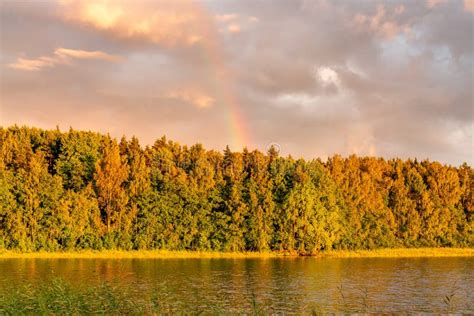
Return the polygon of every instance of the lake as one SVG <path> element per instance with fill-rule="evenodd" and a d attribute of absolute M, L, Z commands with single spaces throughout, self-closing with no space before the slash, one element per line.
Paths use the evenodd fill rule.
<path fill-rule="evenodd" d="M 230 259 L 0 259 L 0 290 L 27 284 L 37 285 L 59 277 L 75 285 L 91 285 L 108 282 L 125 290 L 138 297 L 151 291 L 155 292 L 162 305 L 182 309 L 211 305 L 222 306 L 227 312 L 238 312 L 246 309 L 254 302 L 267 307 L 267 312 L 298 313 L 314 311 L 321 312 L 333 311 L 370 312 L 445 312 L 474 313 L 474 257 L 442 258 L 319 258 L 304 257 L 300 258 Z M 453 297 L 449 303 L 445 302 L 446 295 Z"/>

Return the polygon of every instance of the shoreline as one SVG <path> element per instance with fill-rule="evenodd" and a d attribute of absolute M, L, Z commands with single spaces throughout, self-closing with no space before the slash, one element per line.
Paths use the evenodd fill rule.
<path fill-rule="evenodd" d="M 385 248 L 384 249 L 364 250 L 336 250 L 324 252 L 310 256 L 302 256 L 295 254 L 271 252 L 223 252 L 201 251 L 184 251 L 150 250 L 127 251 L 121 250 L 94 250 L 55 252 L 22 252 L 6 250 L 0 250 L 0 260 L 3 259 L 228 259 L 269 258 L 405 258 L 428 257 L 474 257 L 474 248 L 395 248 L 391 249 Z"/>

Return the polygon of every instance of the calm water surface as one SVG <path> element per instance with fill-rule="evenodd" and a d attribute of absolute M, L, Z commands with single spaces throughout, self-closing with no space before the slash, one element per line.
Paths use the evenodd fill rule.
<path fill-rule="evenodd" d="M 93 285 L 106 281 L 123 288 L 137 296 L 153 291 L 165 305 L 183 308 L 211 304 L 222 306 L 230 312 L 239 311 L 249 305 L 253 296 L 258 303 L 268 306 L 275 312 L 334 311 L 400 312 L 404 311 L 421 312 L 447 312 L 449 307 L 442 301 L 446 295 L 454 294 L 450 308 L 452 312 L 474 313 L 474 258 L 414 258 L 398 259 L 354 258 L 337 259 L 333 258 L 278 258 L 274 259 L 0 259 L 0 290 L 24 284 L 37 284 L 60 277 L 76 285 Z"/>

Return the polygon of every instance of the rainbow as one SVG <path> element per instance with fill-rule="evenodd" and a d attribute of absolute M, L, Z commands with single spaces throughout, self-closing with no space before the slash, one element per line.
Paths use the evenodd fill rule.
<path fill-rule="evenodd" d="M 234 81 L 230 70 L 225 61 L 224 55 L 221 49 L 222 46 L 213 18 L 209 18 L 210 22 L 203 26 L 202 32 L 205 36 L 202 47 L 204 56 L 212 66 L 215 75 L 212 77 L 215 79 L 214 84 L 218 99 L 222 101 L 226 111 L 226 118 L 230 143 L 229 146 L 234 150 L 240 150 L 247 146 L 251 145 L 246 126 L 238 99 L 234 91 Z M 204 16 L 213 16 L 203 4 L 196 9 L 202 12 Z M 192 3 L 199 5 L 197 2 Z"/>

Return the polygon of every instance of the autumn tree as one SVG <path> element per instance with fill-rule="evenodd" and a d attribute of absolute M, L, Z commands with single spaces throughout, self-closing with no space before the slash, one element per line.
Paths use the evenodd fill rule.
<path fill-rule="evenodd" d="M 50 130 L 14 126 L 0 129 L 0 248 L 28 251 L 45 250 L 100 249 L 104 248 L 245 251 L 273 251 L 309 254 L 332 249 L 360 249 L 385 247 L 456 246 L 473 247 L 474 173 L 468 163 L 456 168 L 438 162 L 350 156 L 345 158 L 336 155 L 326 161 L 282 158 L 273 146 L 266 154 L 256 151 L 233 152 L 227 147 L 224 152 L 204 149 L 202 145 L 185 146 L 162 137 L 151 146 L 142 147 L 134 136 L 128 141 L 124 136 L 119 143 L 111 137 L 91 132 Z"/>
<path fill-rule="evenodd" d="M 95 181 L 95 188 L 100 209 L 103 213 L 108 234 L 115 229 L 119 230 L 123 229 L 124 220 L 126 216 L 127 206 L 129 198 L 126 193 L 125 183 L 128 177 L 129 169 L 125 162 L 125 159 L 120 155 L 120 151 L 116 141 L 107 138 L 103 147 L 103 158 L 96 164 Z"/>

